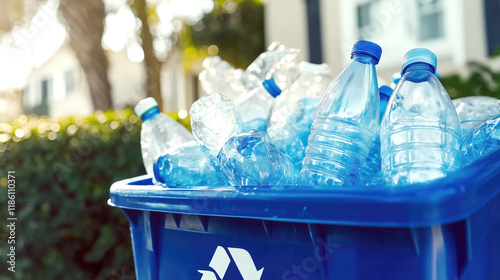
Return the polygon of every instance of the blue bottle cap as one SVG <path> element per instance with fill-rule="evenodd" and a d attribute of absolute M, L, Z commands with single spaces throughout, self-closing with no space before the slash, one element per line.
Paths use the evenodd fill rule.
<path fill-rule="evenodd" d="M 431 66 L 433 70 L 433 74 L 434 73 L 436 72 L 437 62 L 437 58 L 435 54 L 429 50 L 424 48 L 415 48 L 417 49 L 413 49 L 406 53 L 403 59 L 403 62 L 401 70 L 401 75 L 404 75 L 405 72 L 408 67 L 409 66 L 416 63 L 425 63 Z"/>
<path fill-rule="evenodd" d="M 397 85 L 401 79 L 401 73 L 399 72 L 397 72 L 392 75 L 392 79 L 394 84 Z"/>
<path fill-rule="evenodd" d="M 278 86 L 273 78 L 271 78 L 262 82 L 262 84 L 269 94 L 275 98 L 280 95 L 282 91 L 281 90 Z"/>
<path fill-rule="evenodd" d="M 384 98 L 389 99 L 393 92 L 393 89 L 391 87 L 384 85 L 380 87 L 379 90 L 380 97 L 386 97 Z"/>
<path fill-rule="evenodd" d="M 153 169 L 155 180 L 161 183 L 165 183 L 165 180 L 162 178 L 160 168 L 158 164 L 158 158 L 153 164 Z"/>
<path fill-rule="evenodd" d="M 372 42 L 369 41 L 359 40 L 353 47 L 351 54 L 351 58 L 352 58 L 354 54 L 360 53 L 369 55 L 376 59 L 376 63 L 377 65 L 381 57 L 382 52 L 382 48 L 378 45 Z"/>

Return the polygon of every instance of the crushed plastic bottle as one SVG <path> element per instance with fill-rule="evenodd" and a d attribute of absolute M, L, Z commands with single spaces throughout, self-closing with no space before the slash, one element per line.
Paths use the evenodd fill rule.
<path fill-rule="evenodd" d="M 496 115 L 473 126 L 465 136 L 461 146 L 461 153 L 462 165 L 466 166 L 481 158 L 486 156 L 500 148 L 500 115 Z"/>
<path fill-rule="evenodd" d="M 359 41 L 354 46 L 352 52 L 352 60 L 330 86 L 321 99 L 316 110 L 305 154 L 301 175 L 303 183 L 322 186 L 348 185 L 355 184 L 359 179 L 359 173 L 368 154 L 378 124 L 379 114 L 379 98 L 377 77 L 375 67 L 379 60 L 382 52 L 381 48 L 377 44 L 366 41 Z"/>
<path fill-rule="evenodd" d="M 246 72 L 250 75 L 254 77 L 259 81 L 262 81 L 270 78 L 269 73 L 273 71 L 274 68 L 276 68 L 278 63 L 285 63 L 285 67 L 288 66 L 293 66 L 285 62 L 293 62 L 296 58 L 299 52 L 299 49 L 288 48 L 280 43 L 275 41 L 268 48 L 265 52 L 261 54 L 247 67 Z"/>
<path fill-rule="evenodd" d="M 390 99 L 381 127 L 381 141 L 382 171 L 387 184 L 391 186 L 399 186 L 425 182 L 440 178 L 460 167 L 459 153 L 462 136 L 457 114 L 449 96 L 435 75 L 437 60 L 435 54 L 426 49 L 413 49 L 406 54 L 403 60 L 402 72 L 403 76 Z"/>
<path fill-rule="evenodd" d="M 232 101 L 224 95 L 218 93 L 214 93 L 203 97 L 196 101 L 192 106 L 190 110 L 191 125 L 194 137 L 200 146 L 204 147 L 210 156 L 214 158 L 216 157 L 220 150 L 230 137 L 237 135 L 241 132 L 241 123 L 235 107 Z"/>
<path fill-rule="evenodd" d="M 290 158 L 285 154 L 276 149 L 274 145 L 265 132 L 256 130 L 252 130 L 230 138 L 223 147 L 218 156 L 220 166 L 221 170 L 232 186 L 269 186 L 274 187 L 291 186 L 296 184 L 298 172 L 293 165 Z"/>
<path fill-rule="evenodd" d="M 157 181 L 169 187 L 211 186 L 220 186 L 224 185 L 224 181 L 221 181 L 215 168 L 200 146 L 194 141 L 192 141 L 169 149 L 155 161 L 153 166 L 154 176 Z"/>
<path fill-rule="evenodd" d="M 374 139 L 370 148 L 369 153 L 365 161 L 364 167 L 361 170 L 361 176 L 360 185 L 378 185 L 383 184 L 382 176 L 381 171 L 381 159 L 380 150 L 381 146 L 380 139 L 380 129 L 377 129 Z M 381 123 L 389 100 L 391 95 L 393 91 L 391 87 L 387 86 L 382 86 L 379 88 L 380 106 L 380 112 L 379 123 Z"/>
<path fill-rule="evenodd" d="M 240 92 L 235 91 L 232 85 L 237 85 L 241 83 L 236 77 L 235 69 L 227 62 L 223 60 L 218 56 L 212 56 L 204 59 L 203 64 L 204 70 L 200 73 L 199 78 L 200 83 L 203 90 L 206 94 L 216 93 L 221 93 L 227 96 L 232 99 L 238 98 Z"/>
<path fill-rule="evenodd" d="M 267 132 L 270 138 L 275 144 L 277 149 L 286 154 L 291 158 L 294 165 L 299 171 L 302 167 L 302 163 L 315 111 L 320 98 L 327 88 L 331 80 L 329 73 L 329 67 L 325 64 L 314 64 L 306 62 L 300 63 L 300 76 L 290 87 L 277 97 L 267 126 Z"/>
<path fill-rule="evenodd" d="M 456 99 L 452 101 L 454 105 L 457 112 L 461 127 L 464 135 L 474 126 L 478 123 L 500 113 L 500 100 L 496 98 L 492 97 L 484 96 L 471 96 Z"/>
<path fill-rule="evenodd" d="M 143 120 L 141 131 L 141 149 L 144 166 L 148 174 L 153 176 L 153 164 L 156 158 L 164 153 L 170 148 L 174 147 L 186 142 L 194 141 L 192 134 L 184 127 L 176 121 L 164 114 L 160 113 L 158 104 L 154 98 L 148 96 L 148 98 L 141 100 L 134 109 L 135 113 Z"/>

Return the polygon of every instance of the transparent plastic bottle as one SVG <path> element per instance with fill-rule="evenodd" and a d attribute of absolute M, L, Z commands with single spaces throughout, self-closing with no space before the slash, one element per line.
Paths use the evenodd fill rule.
<path fill-rule="evenodd" d="M 267 124 L 267 132 L 270 138 L 275 144 L 277 149 L 286 154 L 291 158 L 294 165 L 299 171 L 302 167 L 302 163 L 315 111 L 320 98 L 328 87 L 331 80 L 329 73 L 329 67 L 325 64 L 314 64 L 303 61 L 300 65 L 300 76 L 290 87 L 277 97 Z"/>
<path fill-rule="evenodd" d="M 269 74 L 272 70 L 279 63 L 293 62 L 296 58 L 299 52 L 299 49 L 288 48 L 276 41 L 270 45 L 266 51 L 261 54 L 247 67 L 246 72 L 250 75 L 254 77 L 259 81 L 262 81 L 270 78 Z"/>
<path fill-rule="evenodd" d="M 238 92 L 234 91 L 233 84 L 239 83 L 235 76 L 235 69 L 227 62 L 223 60 L 218 56 L 212 56 L 204 59 L 203 64 L 204 70 L 200 73 L 199 78 L 202 89 L 207 94 L 215 93 L 216 92 L 224 94 L 230 98 L 235 99 L 238 97 Z"/>
<path fill-rule="evenodd" d="M 469 130 L 467 134 L 464 137 L 461 147 L 461 153 L 462 165 L 466 166 L 500 148 L 500 115 L 496 115 L 486 120 L 479 122 Z"/>
<path fill-rule="evenodd" d="M 217 171 L 210 160 L 202 149 L 194 140 L 168 149 L 165 153 L 158 157 L 153 166 L 154 176 L 157 182 L 164 184 L 169 187 L 213 186 L 223 186 L 225 181 L 218 176 Z"/>
<path fill-rule="evenodd" d="M 263 81 L 262 85 L 256 88 L 248 94 L 237 99 L 234 103 L 238 112 L 242 125 L 242 131 L 248 131 L 253 129 L 258 130 L 265 131 L 267 120 L 276 97 L 281 94 L 282 91 L 273 78 Z"/>
<path fill-rule="evenodd" d="M 297 59 L 297 50 L 285 48 L 282 44 L 277 47 L 272 48 L 259 56 L 247 69 L 247 73 L 257 79 L 262 79 L 260 83 L 245 94 L 240 95 L 235 101 L 235 105 L 241 118 L 243 131 L 248 131 L 253 129 L 258 130 L 265 131 L 267 121 L 272 107 L 276 97 L 284 90 L 291 86 L 298 77 L 299 73 Z"/>
<path fill-rule="evenodd" d="M 381 164 L 381 159 L 380 150 L 381 146 L 380 139 L 380 130 L 377 126 L 377 130 L 364 165 L 361 171 L 361 176 L 360 185 L 378 185 L 382 183 Z M 380 112 L 379 123 L 381 123 L 389 100 L 391 95 L 393 91 L 391 87 L 387 86 L 382 86 L 379 88 L 380 106 Z"/>
<path fill-rule="evenodd" d="M 154 98 L 148 96 L 148 98 L 141 100 L 134 109 L 135 113 L 143 120 L 141 131 L 141 148 L 144 166 L 148 174 L 153 176 L 153 164 L 156 158 L 166 152 L 169 148 L 174 147 L 186 142 L 194 141 L 192 134 L 184 127 L 176 121 L 164 114 L 160 113 L 158 105 Z"/>
<path fill-rule="evenodd" d="M 195 138 L 199 145 L 203 147 L 211 157 L 215 158 L 224 144 L 226 143 L 228 139 L 240 133 L 241 131 L 241 122 L 233 102 L 228 98 L 223 95 L 218 93 L 214 93 L 203 97 L 196 101 L 192 106 L 190 110 L 191 127 Z"/>
<path fill-rule="evenodd" d="M 402 73 L 402 78 L 391 97 L 381 125 L 381 140 L 382 172 L 388 186 L 399 186 L 430 181 L 444 176 L 448 173 L 457 169 L 460 165 L 459 154 L 462 135 L 457 114 L 448 94 L 434 74 L 437 64 L 437 59 L 434 53 L 426 49 L 413 49 L 406 54 L 403 60 Z"/>
<path fill-rule="evenodd" d="M 464 135 L 474 126 L 478 123 L 500 113 L 500 100 L 496 98 L 492 97 L 484 96 L 472 96 L 468 97 L 465 97 L 452 100 L 453 103 L 457 112 L 461 127 Z"/>
<path fill-rule="evenodd" d="M 390 88 L 395 89 L 397 85 L 401 79 L 402 78 L 401 73 L 402 72 L 397 72 L 393 74 L 392 79 L 393 81 Z M 438 79 L 440 78 L 440 74 L 436 71 L 435 75 Z"/>
<path fill-rule="evenodd" d="M 366 41 L 359 41 L 354 46 L 352 52 L 352 60 L 330 86 L 322 97 L 316 110 L 305 154 L 301 175 L 303 183 L 322 186 L 349 185 L 356 183 L 359 179 L 359 173 L 368 154 L 378 124 L 380 103 L 379 98 L 377 77 L 375 67 L 380 58 L 382 50 L 377 44 Z"/>
<path fill-rule="evenodd" d="M 230 138 L 225 144 L 218 155 L 219 162 L 221 170 L 229 181 L 232 186 L 268 186 L 272 187 L 287 186 L 291 186 L 297 184 L 298 172 L 293 165 L 290 158 L 285 154 L 276 149 L 274 145 L 265 132 L 257 130 L 252 130 Z"/>
<path fill-rule="evenodd" d="M 399 72 L 397 72 L 392 75 L 392 79 L 391 88 L 394 89 L 395 89 L 397 85 L 401 79 L 401 73 Z"/>

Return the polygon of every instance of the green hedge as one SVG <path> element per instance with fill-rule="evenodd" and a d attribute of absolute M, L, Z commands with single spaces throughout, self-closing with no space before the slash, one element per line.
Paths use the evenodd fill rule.
<path fill-rule="evenodd" d="M 3 271 L 0 279 L 133 279 L 134 270 L 128 222 L 121 210 L 108 206 L 109 188 L 113 182 L 145 173 L 140 152 L 140 121 L 131 110 L 98 112 L 87 118 L 70 117 L 58 121 L 32 116 L 21 116 L 9 124 L 0 124 L 0 191 L 2 199 L 6 201 L 7 171 L 15 171 L 16 184 L 16 270 L 14 274 Z M 3 248 L 7 248 L 7 233 L 3 224 L 0 236 Z M 1 220 L 6 224 L 7 205 L 2 201 Z M 1 261 L 6 266 L 6 254 L 2 249 Z M 189 119 L 185 119 L 180 122 L 189 127 Z M 178 119 L 177 114 L 170 114 L 174 119 Z"/>
<path fill-rule="evenodd" d="M 491 96 L 500 99 L 500 73 L 494 71 L 486 65 L 478 62 L 470 62 L 467 67 L 469 74 L 466 78 L 459 75 L 454 75 L 443 77 L 440 80 L 452 99 L 462 97 L 478 95 Z"/>

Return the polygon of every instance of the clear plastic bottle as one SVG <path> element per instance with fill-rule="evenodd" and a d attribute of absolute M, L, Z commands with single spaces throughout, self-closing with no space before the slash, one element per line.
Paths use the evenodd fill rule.
<path fill-rule="evenodd" d="M 204 147 L 208 154 L 215 158 L 228 139 L 240 133 L 241 131 L 241 122 L 235 107 L 232 101 L 224 95 L 217 93 L 207 95 L 194 102 L 190 110 L 191 127 L 192 127 L 194 137 L 200 146 Z"/>
<path fill-rule="evenodd" d="M 238 112 L 242 125 L 242 131 L 248 131 L 253 129 L 258 130 L 265 131 L 267 120 L 276 97 L 281 94 L 282 91 L 273 78 L 263 81 L 262 85 L 256 88 L 248 94 L 237 99 L 234 103 Z"/>
<path fill-rule="evenodd" d="M 279 44 L 277 47 L 272 47 L 267 51 L 259 56 L 247 69 L 248 74 L 258 80 L 263 81 L 246 93 L 241 95 L 235 101 L 235 105 L 241 118 L 243 131 L 248 131 L 253 129 L 258 130 L 265 131 L 270 112 L 276 97 L 284 90 L 291 86 L 298 77 L 299 73 L 297 59 L 296 61 L 298 51 L 293 49 L 289 49 Z"/>
<path fill-rule="evenodd" d="M 496 98 L 492 97 L 484 96 L 469 96 L 471 97 L 466 97 L 455 99 L 452 101 L 454 105 L 457 112 L 461 127 L 464 135 L 474 126 L 478 123 L 500 113 L 500 100 Z"/>
<path fill-rule="evenodd" d="M 254 77 L 259 81 L 262 81 L 270 78 L 269 73 L 275 68 L 278 63 L 283 63 L 288 61 L 293 62 L 296 58 L 299 52 L 299 49 L 288 48 L 280 43 L 275 41 L 268 48 L 265 52 L 261 54 L 247 67 L 246 72 L 250 75 Z"/>
<path fill-rule="evenodd" d="M 316 110 L 305 154 L 301 175 L 303 183 L 322 186 L 349 185 L 356 183 L 359 179 L 359 173 L 369 152 L 378 123 L 380 106 L 376 71 L 375 66 L 379 61 L 382 50 L 377 44 L 366 41 L 359 41 L 354 46 L 352 52 L 352 60 L 337 78 L 333 82 L 322 97 Z"/>
<path fill-rule="evenodd" d="M 365 161 L 364 166 L 361 171 L 361 176 L 360 185 L 378 185 L 382 183 L 381 164 L 381 159 L 380 150 L 381 146 L 380 139 L 380 130 L 377 126 L 377 131 L 369 151 L 369 153 Z M 379 123 L 381 123 L 389 100 L 393 90 L 390 86 L 382 86 L 379 88 L 380 106 L 380 112 Z"/>
<path fill-rule="evenodd" d="M 135 113 L 143 120 L 141 131 L 141 148 L 144 166 L 149 175 L 153 176 L 153 164 L 156 158 L 166 152 L 169 148 L 174 147 L 186 142 L 194 141 L 192 134 L 183 126 L 165 114 L 160 113 L 158 105 L 154 98 L 148 96 L 148 98 L 141 100 L 134 109 Z"/>
<path fill-rule="evenodd" d="M 164 184 L 169 187 L 213 186 L 220 186 L 224 185 L 225 180 L 218 175 L 215 167 L 202 149 L 194 140 L 168 149 L 165 153 L 158 157 L 153 166 L 154 176 L 157 182 Z"/>
<path fill-rule="evenodd" d="M 457 114 L 449 96 L 435 75 L 437 60 L 435 54 L 426 49 L 413 49 L 406 54 L 403 60 L 402 73 L 402 78 L 391 97 L 381 125 L 381 140 L 382 172 L 389 186 L 399 186 L 430 181 L 444 176 L 448 173 L 457 169 L 460 165 L 459 154 L 462 135 Z"/>
<path fill-rule="evenodd" d="M 267 132 L 270 138 L 275 144 L 277 149 L 291 157 L 293 163 L 299 171 L 302 167 L 302 163 L 315 111 L 320 98 L 327 88 L 331 80 L 329 73 L 329 67 L 325 64 L 314 64 L 303 61 L 300 65 L 300 76 L 290 87 L 277 97 L 267 124 Z"/>
<path fill-rule="evenodd" d="M 200 73 L 199 78 L 202 89 L 207 94 L 215 93 L 216 92 L 224 94 L 232 99 L 236 99 L 240 94 L 233 89 L 233 84 L 237 84 L 237 80 L 235 76 L 235 69 L 227 62 L 223 60 L 218 56 L 212 56 L 204 59 L 203 64 L 204 70 Z"/>
<path fill-rule="evenodd" d="M 285 154 L 276 149 L 274 145 L 265 132 L 257 130 L 252 130 L 230 138 L 223 147 L 218 156 L 221 171 L 233 186 L 267 186 L 274 187 L 295 185 L 297 182 L 298 172 L 293 165 L 290 158 Z"/>
<path fill-rule="evenodd" d="M 466 166 L 487 155 L 496 150 L 500 147 L 500 115 L 496 115 L 486 120 L 479 122 L 468 131 L 468 132 L 464 137 L 461 147 L 461 153 L 462 165 Z"/>

